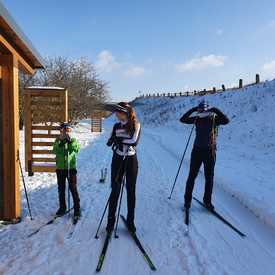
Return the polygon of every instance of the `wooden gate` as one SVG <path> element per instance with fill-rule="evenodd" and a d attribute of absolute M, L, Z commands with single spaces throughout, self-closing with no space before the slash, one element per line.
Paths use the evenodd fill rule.
<path fill-rule="evenodd" d="M 59 135 L 59 126 L 60 122 L 68 121 L 68 107 L 67 90 L 63 88 L 33 87 L 25 88 L 24 98 L 25 110 L 25 169 L 30 175 L 34 172 L 55 172 L 56 169 L 55 164 L 55 157 L 52 152 L 52 149 L 54 141 Z"/>
<path fill-rule="evenodd" d="M 102 130 L 102 118 L 103 116 L 102 111 L 94 111 L 93 113 L 92 111 L 91 118 L 91 132 L 101 132 Z"/>

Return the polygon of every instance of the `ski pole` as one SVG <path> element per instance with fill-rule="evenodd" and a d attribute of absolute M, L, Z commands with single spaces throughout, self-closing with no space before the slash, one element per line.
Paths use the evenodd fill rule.
<path fill-rule="evenodd" d="M 31 214 L 31 209 L 30 205 L 27 191 L 26 187 L 25 180 L 22 167 L 20 158 L 19 153 L 18 151 L 18 157 L 20 169 L 23 183 L 24 189 L 25 194 L 28 208 L 29 213 L 31 220 L 33 220 L 32 213 Z"/>
<path fill-rule="evenodd" d="M 179 167 L 174 181 L 170 195 L 168 198 L 169 199 L 171 199 L 172 195 L 173 192 L 175 187 L 178 176 L 183 162 L 187 149 L 189 145 L 190 140 L 195 126 L 195 122 L 192 128 L 188 139 L 187 142 L 183 155 L 181 159 Z"/>
<path fill-rule="evenodd" d="M 108 199 L 106 204 L 102 215 L 100 221 L 96 232 L 95 239 L 98 239 L 98 234 L 103 221 L 105 215 L 107 210 L 108 205 L 109 205 L 112 193 L 113 192 L 111 192 Z M 120 166 L 117 174 L 115 180 L 115 182 L 117 182 L 122 168 L 123 168 L 123 164 L 126 157 L 125 155 L 123 158 L 123 160 Z"/>
<path fill-rule="evenodd" d="M 121 185 L 120 196 L 119 206 L 118 211 L 116 223 L 115 230 L 115 238 L 119 238 L 119 236 L 117 234 L 118 224 L 120 216 L 120 213 L 122 200 L 124 189 L 126 178 L 125 174 L 124 173 L 123 181 Z"/>
<path fill-rule="evenodd" d="M 68 209 L 70 209 L 70 183 L 71 185 L 70 180 L 70 171 L 69 156 L 69 149 L 67 144 L 67 169 L 68 173 L 67 171 L 68 186 L 68 195 L 67 193 L 68 199 L 67 197 L 68 205 Z"/>
<path fill-rule="evenodd" d="M 104 218 L 106 211 L 110 201 L 111 195 L 111 193 L 108 199 L 105 207 L 101 218 L 96 232 L 95 239 L 98 239 L 98 234 Z"/>

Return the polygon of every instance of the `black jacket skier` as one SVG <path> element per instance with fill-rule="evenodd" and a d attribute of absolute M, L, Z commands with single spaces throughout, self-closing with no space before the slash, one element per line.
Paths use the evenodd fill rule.
<path fill-rule="evenodd" d="M 203 162 L 204 167 L 205 181 L 205 191 L 203 200 L 205 204 L 210 210 L 214 209 L 211 199 L 212 199 L 213 183 L 215 162 L 216 158 L 216 149 L 217 127 L 220 125 L 225 125 L 229 123 L 229 119 L 217 108 L 208 109 L 208 104 L 204 101 L 199 104 L 198 107 L 193 108 L 183 115 L 180 119 L 181 123 L 191 124 L 195 124 L 196 130 L 196 136 L 191 156 L 190 169 L 188 178 L 186 183 L 185 198 L 185 208 L 189 210 L 191 203 L 192 199 L 192 195 L 196 177 Z M 196 116 L 191 116 L 194 112 L 198 112 Z"/>

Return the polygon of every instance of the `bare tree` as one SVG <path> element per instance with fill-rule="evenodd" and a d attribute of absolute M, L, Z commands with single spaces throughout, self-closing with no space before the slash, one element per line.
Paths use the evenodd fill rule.
<path fill-rule="evenodd" d="M 46 59 L 46 70 L 38 72 L 32 79 L 31 84 L 33 85 L 48 86 L 58 86 L 67 88 L 69 92 L 69 117 L 71 123 L 76 123 L 81 119 L 89 117 L 94 105 L 98 103 L 103 103 L 109 99 L 109 94 L 107 88 L 107 83 L 100 79 L 93 64 L 83 57 L 77 60 L 73 60 L 60 56 L 59 57 L 49 58 Z M 23 77 L 22 82 L 22 87 L 25 83 Z M 21 111 L 20 116 L 21 118 L 22 113 Z"/>

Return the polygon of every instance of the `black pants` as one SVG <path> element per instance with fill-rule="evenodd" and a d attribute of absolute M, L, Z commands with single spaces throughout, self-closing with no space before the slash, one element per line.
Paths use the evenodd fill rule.
<path fill-rule="evenodd" d="M 214 172 L 215 162 L 216 156 L 211 149 L 202 149 L 194 147 L 192 152 L 191 159 L 189 175 L 186 183 L 185 198 L 185 205 L 188 209 L 190 207 L 192 199 L 192 195 L 195 182 L 195 180 L 199 172 L 200 168 L 203 162 L 204 167 L 205 181 L 205 185 L 204 202 L 207 203 L 211 203 L 212 194 L 213 188 L 213 184 Z"/>
<path fill-rule="evenodd" d="M 138 163 L 136 155 L 132 156 L 127 156 L 125 160 L 123 160 L 123 157 L 118 155 L 119 154 L 114 153 L 112 160 L 111 172 L 112 182 L 112 189 L 110 198 L 108 220 L 108 226 L 111 227 L 114 225 L 117 206 L 118 201 L 122 183 L 124 172 L 126 176 L 127 199 L 128 213 L 127 218 L 128 222 L 133 223 L 135 215 L 136 194 L 136 182 L 138 171 Z"/>
<path fill-rule="evenodd" d="M 63 170 L 57 169 L 56 172 L 57 175 L 58 189 L 59 198 L 60 208 L 65 209 L 66 209 L 66 201 L 65 197 L 66 183 L 66 179 L 68 179 L 70 192 L 71 192 L 73 200 L 75 210 L 79 210 L 80 208 L 80 202 L 79 195 L 77 189 L 77 170 L 75 169 L 70 169 L 69 172 L 69 178 L 68 175 L 68 170 Z"/>

